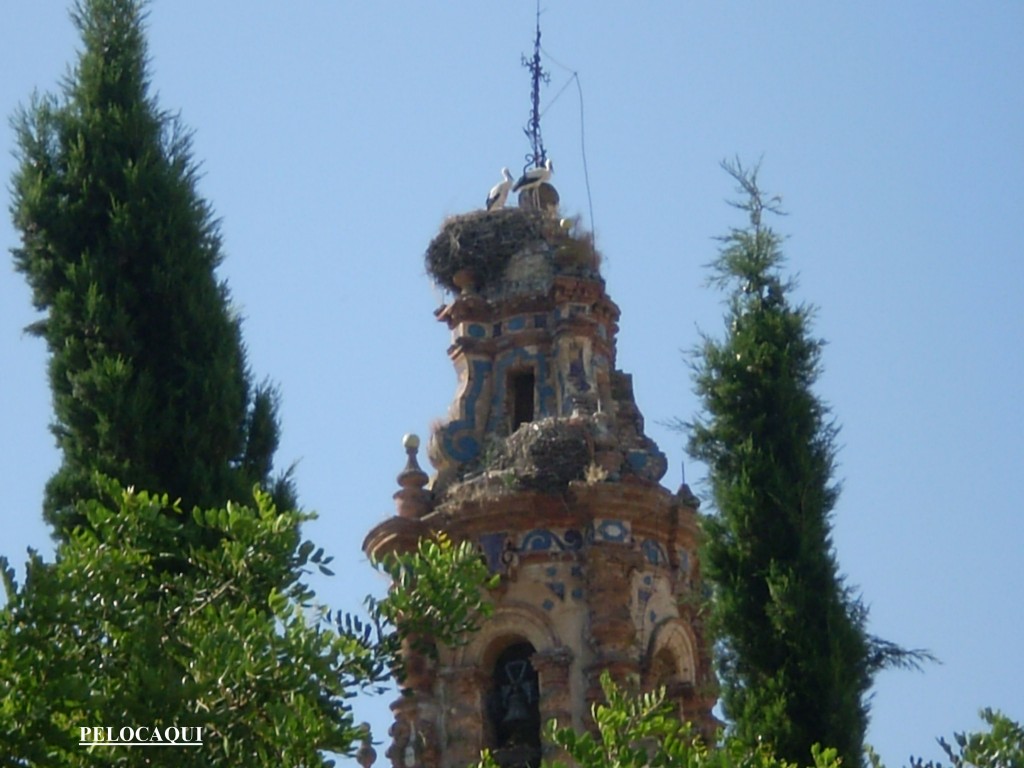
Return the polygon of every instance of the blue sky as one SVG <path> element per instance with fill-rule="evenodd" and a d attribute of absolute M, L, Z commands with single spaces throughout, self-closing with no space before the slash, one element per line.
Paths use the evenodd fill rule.
<path fill-rule="evenodd" d="M 1022 569 L 1024 474 L 1024 273 L 1020 224 L 1024 215 L 1024 5 L 1016 2 L 889 3 L 735 2 L 572 3 L 548 0 L 542 18 L 551 82 L 542 95 L 543 133 L 565 212 L 592 218 L 610 294 L 622 308 L 618 366 L 633 374 L 638 403 L 671 465 L 666 485 L 679 484 L 683 438 L 660 424 L 698 410 L 681 352 L 722 327 L 722 298 L 703 285 L 718 236 L 743 220 L 725 201 L 734 193 L 718 162 L 727 157 L 762 163 L 761 185 L 782 197 L 788 216 L 774 221 L 799 284 L 797 298 L 818 306 L 816 332 L 828 341 L 819 391 L 842 426 L 839 476 L 845 488 L 836 511 L 834 540 L 842 570 L 871 608 L 871 630 L 884 638 L 933 651 L 943 662 L 920 673 L 886 672 L 877 679 L 869 739 L 892 767 L 912 753 L 938 756 L 933 737 L 979 725 L 977 710 L 988 705 L 1024 719 L 1024 573 Z M 279 383 L 283 395 L 281 465 L 295 461 L 302 503 L 321 514 L 308 533 L 337 557 L 339 575 L 316 584 L 335 607 L 356 609 L 365 593 L 384 589 L 359 549 L 364 533 L 391 512 L 403 432 L 421 433 L 446 412 L 455 391 L 446 331 L 431 315 L 445 297 L 424 275 L 423 252 L 446 216 L 478 208 L 505 164 L 517 172 L 524 163 L 530 85 L 519 55 L 532 51 L 533 2 L 270 2 L 155 0 L 149 20 L 152 83 L 161 103 L 193 128 L 204 193 L 222 220 L 226 257 L 222 272 L 241 311 L 252 370 Z M 6 489 L 0 550 L 20 564 L 26 546 L 50 549 L 39 511 L 43 484 L 55 467 L 44 345 L 20 330 L 34 319 L 27 287 L 9 264 L 0 270 L 0 476 Z M 8 116 L 36 90 L 54 91 L 78 44 L 63 1 L 12 0 L 0 28 L 0 112 Z M 357 705 L 382 735 L 387 729 L 386 699 Z M 687 460 L 686 478 L 700 495 L 703 468 Z M 18 243 L 7 217 L 1 218 L 0 245 Z M 2 151 L 0 177 L 9 180 L 14 158 Z M 573 84 L 556 97 L 578 71 L 584 109 Z M 584 179 L 584 138 L 591 200 Z"/>

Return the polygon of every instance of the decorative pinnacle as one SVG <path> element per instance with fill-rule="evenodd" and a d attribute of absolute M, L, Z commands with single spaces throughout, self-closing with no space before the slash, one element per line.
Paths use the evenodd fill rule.
<path fill-rule="evenodd" d="M 401 489 L 394 494 L 399 516 L 415 518 L 420 517 L 429 510 L 429 493 L 423 490 L 429 480 L 428 476 L 420 467 L 417 460 L 417 452 L 421 441 L 417 435 L 410 433 L 403 437 L 402 443 L 407 455 L 406 465 L 396 478 Z"/>
<path fill-rule="evenodd" d="M 409 433 L 403 436 L 402 443 L 407 455 L 406 465 L 397 478 L 399 485 L 404 488 L 421 488 L 426 484 L 428 477 L 418 464 L 417 455 L 420 444 L 420 439 L 417 434 Z"/>
<path fill-rule="evenodd" d="M 362 726 L 364 733 L 361 740 L 361 746 L 356 755 L 356 759 L 362 768 L 370 768 L 376 760 L 377 755 L 372 746 L 371 739 L 370 728 L 367 723 L 363 723 Z"/>

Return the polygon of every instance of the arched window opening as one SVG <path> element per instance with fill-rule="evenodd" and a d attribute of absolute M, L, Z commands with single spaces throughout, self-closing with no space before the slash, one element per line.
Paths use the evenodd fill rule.
<path fill-rule="evenodd" d="M 656 628 L 651 643 L 645 676 L 646 684 L 651 687 L 664 686 L 670 689 L 669 693 L 672 695 L 672 689 L 692 689 L 694 684 L 694 665 L 693 643 L 679 620 L 674 619 Z"/>
<path fill-rule="evenodd" d="M 667 687 L 678 680 L 676 661 L 673 655 L 669 649 L 663 647 L 655 656 L 652 662 L 651 667 L 650 679 L 653 683 L 654 687 Z"/>
<path fill-rule="evenodd" d="M 504 767 L 536 768 L 540 760 L 540 730 L 541 720 L 539 706 L 540 694 L 537 674 L 529 659 L 536 650 L 529 642 L 520 642 L 509 646 L 498 657 L 494 665 L 490 706 L 496 760 Z"/>
<path fill-rule="evenodd" d="M 668 647 L 664 647 L 656 653 L 651 661 L 648 677 L 650 687 L 654 689 L 664 688 L 668 700 L 674 704 L 678 709 L 677 713 L 681 719 L 687 720 L 688 703 L 692 703 L 693 693 L 693 685 L 681 674 L 678 660 L 672 650 Z"/>

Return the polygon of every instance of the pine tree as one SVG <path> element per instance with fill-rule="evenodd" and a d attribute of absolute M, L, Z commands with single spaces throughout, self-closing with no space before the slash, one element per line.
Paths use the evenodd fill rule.
<path fill-rule="evenodd" d="M 222 505 L 225 501 L 250 499 L 253 483 L 267 485 L 278 440 L 277 397 L 273 388 L 253 385 L 243 349 L 239 319 L 231 308 L 227 287 L 214 275 L 222 256 L 218 227 L 210 208 L 197 192 L 197 167 L 190 155 L 190 135 L 172 115 L 160 109 L 149 90 L 142 0 L 80 0 L 70 14 L 83 39 L 77 63 L 64 82 L 60 96 L 37 97 L 15 116 L 20 165 L 13 177 L 13 217 L 23 241 L 13 252 L 16 267 L 28 279 L 36 308 L 46 314 L 28 329 L 47 340 L 55 416 L 53 427 L 63 462 L 46 487 L 43 513 L 60 537 L 82 521 L 73 504 L 88 494 L 96 471 L 138 488 L 181 498 L 186 507 Z M 285 508 L 293 501 L 287 475 L 274 485 L 275 499 Z"/>
<path fill-rule="evenodd" d="M 839 575 L 831 537 L 831 515 L 840 490 L 834 479 L 836 427 L 827 408 L 812 391 L 820 371 L 823 342 L 811 336 L 812 308 L 789 303 L 793 284 L 782 277 L 782 238 L 761 221 L 766 213 L 778 213 L 778 198 L 766 198 L 757 185 L 757 169 L 748 171 L 738 164 L 724 164 L 746 198 L 736 205 L 749 214 L 750 226 L 728 232 L 712 269 L 711 284 L 729 293 L 725 340 L 705 337 L 697 355 L 694 378 L 705 412 L 691 424 L 690 454 L 706 463 L 715 515 L 705 517 L 704 577 L 713 585 L 712 614 L 724 708 L 739 737 L 751 744 L 767 741 L 782 759 L 805 761 L 814 743 L 837 748 L 846 765 L 860 765 L 868 714 L 866 695 L 875 671 L 888 664 L 913 665 L 921 657 L 866 634 L 866 609 Z"/>

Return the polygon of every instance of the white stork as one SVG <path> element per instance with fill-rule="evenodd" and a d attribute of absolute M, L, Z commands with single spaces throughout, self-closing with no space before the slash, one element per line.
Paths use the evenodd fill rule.
<path fill-rule="evenodd" d="M 515 184 L 512 188 L 512 192 L 517 192 L 537 189 L 550 178 L 553 172 L 553 164 L 549 157 L 542 167 L 533 168 L 526 171 Z"/>
<path fill-rule="evenodd" d="M 503 208 L 513 182 L 513 178 L 509 169 L 506 167 L 502 169 L 503 180 L 490 189 L 486 202 L 486 210 L 490 210 Z"/>

